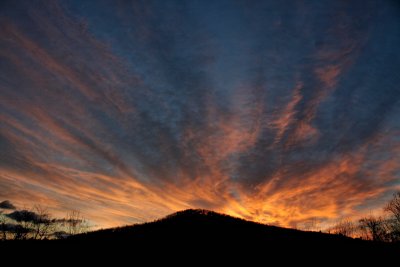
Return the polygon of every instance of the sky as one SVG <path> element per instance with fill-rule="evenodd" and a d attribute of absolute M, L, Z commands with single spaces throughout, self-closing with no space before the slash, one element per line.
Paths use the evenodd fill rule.
<path fill-rule="evenodd" d="M 76 0 L 44 1 L 2 0 L 0 4 L 0 201 L 8 200 L 19 208 L 40 204 L 58 215 L 70 210 L 78 210 L 96 227 L 107 227 L 146 222 L 186 208 L 204 208 L 260 222 L 295 228 L 313 220 L 327 225 L 341 219 L 378 212 L 400 185 L 400 4 L 396 1 L 349 1 L 268 1 L 206 0 L 174 1 Z"/>

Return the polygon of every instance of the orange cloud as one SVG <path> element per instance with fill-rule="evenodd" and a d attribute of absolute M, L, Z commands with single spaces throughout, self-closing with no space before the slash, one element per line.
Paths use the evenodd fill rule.
<path fill-rule="evenodd" d="M 114 226 L 126 223 L 151 220 L 171 212 L 191 207 L 199 207 L 206 208 L 211 203 L 214 210 L 249 219 L 266 223 L 278 223 L 284 226 L 293 226 L 300 222 L 315 218 L 327 221 L 359 213 L 357 206 L 361 205 L 365 200 L 374 198 L 385 192 L 387 188 L 381 186 L 371 177 L 359 177 L 363 165 L 368 159 L 368 150 L 366 146 L 357 153 L 340 158 L 314 171 L 292 174 L 296 177 L 285 177 L 284 173 L 278 174 L 268 182 L 260 185 L 254 190 L 250 192 L 239 184 L 232 181 L 228 181 L 220 169 L 213 173 L 224 177 L 202 177 L 192 180 L 182 180 L 180 184 L 164 184 L 163 186 L 144 184 L 129 176 L 113 177 L 98 173 L 87 172 L 62 166 L 45 164 L 37 162 L 33 163 L 49 172 L 47 177 L 39 177 L 33 172 L 26 172 L 22 173 L 2 168 L 2 180 L 14 184 L 20 184 L 18 191 L 24 195 L 28 188 L 33 186 L 43 188 L 36 193 L 30 192 L 30 201 L 45 203 L 50 206 L 60 214 L 62 210 L 76 208 L 75 203 L 88 218 L 102 226 Z M 391 180 L 390 173 L 400 167 L 397 161 L 386 161 L 379 163 L 378 174 L 383 175 L 382 170 L 389 175 L 385 179 Z M 8 194 L 1 193 L 1 197 L 6 197 L 18 203 L 25 203 L 23 198 L 16 198 L 15 191 Z M 66 199 L 59 202 L 54 200 L 61 197 Z M 285 179 L 285 183 L 279 183 L 280 179 Z"/>
<path fill-rule="evenodd" d="M 293 94 L 290 101 L 279 114 L 279 118 L 275 120 L 271 123 L 272 127 L 277 129 L 277 131 L 274 143 L 276 144 L 280 143 L 283 137 L 283 136 L 288 129 L 289 126 L 295 122 L 296 118 L 295 119 L 296 111 L 295 109 L 297 105 L 298 105 L 302 98 L 301 91 L 303 85 L 300 81 L 295 86 Z"/>
<path fill-rule="evenodd" d="M 108 227 L 152 220 L 175 211 L 188 208 L 207 208 L 256 221 L 291 226 L 316 218 L 326 225 L 337 218 L 365 213 L 372 205 L 362 206 L 371 199 L 378 199 L 399 186 L 394 184 L 400 168 L 398 139 L 391 129 L 380 136 L 373 132 L 358 143 L 345 134 L 326 140 L 326 130 L 317 123 L 318 112 L 329 95 L 333 93 L 356 59 L 365 38 L 354 38 L 335 23 L 328 31 L 338 43 L 322 45 L 310 56 L 314 63 L 306 66 L 293 66 L 297 74 L 293 82 L 280 55 L 268 52 L 273 46 L 265 45 L 266 56 L 273 59 L 271 65 L 265 64 L 255 80 L 241 82 L 232 77 L 231 87 L 213 88 L 204 76 L 208 65 L 197 69 L 193 64 L 210 58 L 198 60 L 199 48 L 187 62 L 181 58 L 180 46 L 160 47 L 164 36 L 175 35 L 174 28 L 180 25 L 175 20 L 165 33 L 154 25 L 152 8 L 138 3 L 133 4 L 133 17 L 120 8 L 122 24 L 135 24 L 135 30 L 126 34 L 129 40 L 136 40 L 150 51 L 147 59 L 156 61 L 155 66 L 146 62 L 126 62 L 112 53 L 110 47 L 94 37 L 84 22 L 67 16 L 60 6 L 50 3 L 50 13 L 57 18 L 55 23 L 34 8 L 28 12 L 34 34 L 11 19 L 1 19 L 0 37 L 1 45 L 0 55 L 6 67 L 1 85 L 0 142 L 5 147 L 0 164 L 0 198 L 9 199 L 21 207 L 35 203 L 50 207 L 58 217 L 70 209 L 78 209 L 98 227 Z M 142 72 L 149 76 L 146 80 L 131 69 L 144 65 Z M 256 85 L 259 79 L 275 85 L 269 87 Z M 232 62 L 247 60 L 246 55 L 230 58 Z M 244 69 L 238 68 L 231 72 L 246 76 Z M 352 143 L 351 149 L 346 149 L 346 136 Z M 257 64 L 264 65 L 257 50 Z M 186 28 L 177 30 L 177 35 L 186 32 Z"/>
<path fill-rule="evenodd" d="M 315 72 L 320 81 L 328 88 L 333 88 L 336 86 L 337 80 L 341 72 L 342 71 L 340 67 L 336 65 L 327 65 L 329 66 L 321 67 L 316 69 Z"/>

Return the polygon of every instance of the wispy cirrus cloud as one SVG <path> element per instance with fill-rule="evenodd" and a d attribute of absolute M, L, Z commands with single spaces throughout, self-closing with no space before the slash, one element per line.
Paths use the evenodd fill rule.
<path fill-rule="evenodd" d="M 79 3 L 75 1 L 55 2 L 39 1 L 13 4 L 5 1 L 0 12 L 0 119 L 0 198 L 9 199 L 19 207 L 35 202 L 48 206 L 57 214 L 69 209 L 79 209 L 98 226 L 112 226 L 153 219 L 177 210 L 193 207 L 207 208 L 258 221 L 291 226 L 315 218 L 326 224 L 343 216 L 355 216 L 377 208 L 399 186 L 398 135 L 400 126 L 398 104 L 400 100 L 398 66 L 398 12 L 390 2 L 313 3 L 243 2 L 192 2 L 181 5 L 172 1 L 117 1 L 113 6 L 107 1 Z"/>

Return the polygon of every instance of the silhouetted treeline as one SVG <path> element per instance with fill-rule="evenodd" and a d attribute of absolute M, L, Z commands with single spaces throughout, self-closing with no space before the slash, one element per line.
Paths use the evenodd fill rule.
<path fill-rule="evenodd" d="M 385 213 L 380 216 L 375 216 L 371 215 L 362 218 L 357 221 L 353 221 L 346 219 L 341 220 L 327 231 L 333 234 L 337 234 L 350 237 L 357 237 L 366 240 L 370 240 L 382 242 L 400 242 L 400 192 L 396 192 L 391 200 L 386 205 L 383 209 Z"/>
<path fill-rule="evenodd" d="M 25 240 L 30 239 L 34 240 L 53 239 L 67 238 L 69 236 L 81 233 L 88 230 L 88 225 L 85 219 L 76 211 L 71 211 L 63 218 L 54 218 L 48 211 L 48 210 L 38 205 L 35 206 L 31 209 L 26 209 L 18 210 L 10 201 L 6 200 L 0 203 L 0 240 Z"/>
<path fill-rule="evenodd" d="M 319 266 L 325 266 L 328 259 L 331 264 L 334 260 L 342 259 L 338 263 L 349 262 L 349 258 L 356 259 L 358 264 L 368 256 L 368 262 L 372 258 L 379 258 L 381 262 L 388 259 L 397 259 L 400 249 L 400 243 L 379 242 L 350 238 L 345 236 L 318 232 L 309 232 L 255 223 L 210 211 L 192 209 L 175 213 L 163 219 L 148 223 L 89 232 L 70 236 L 60 240 L 11 240 L 4 242 L 0 242 L 0 252 L 30 254 L 34 257 L 43 253 L 54 255 L 63 259 L 74 259 L 74 264 L 83 258 L 88 260 L 92 266 L 94 261 L 103 264 L 105 260 L 112 260 L 112 265 L 118 266 L 144 257 L 145 262 L 149 265 L 168 262 L 174 266 L 183 259 L 190 258 L 190 262 L 185 262 L 185 266 L 195 265 L 200 261 L 205 265 L 215 263 L 215 259 L 236 263 L 238 258 L 245 260 L 244 265 L 246 266 L 271 265 L 271 260 L 278 260 L 281 266 L 291 261 L 297 262 L 319 262 L 319 258 L 324 259 Z M 121 260 L 121 264 L 115 264 L 115 260 Z"/>
<path fill-rule="evenodd" d="M 76 211 L 69 212 L 64 218 L 53 218 L 51 214 L 47 210 L 40 206 L 36 206 L 29 210 L 24 209 L 18 210 L 11 202 L 6 200 L 0 203 L 0 239 L 4 240 L 8 239 L 21 240 L 32 239 L 36 240 L 51 239 L 64 239 L 68 237 L 86 232 L 89 228 L 85 219 Z M 241 226 L 251 224 L 250 231 L 242 234 L 249 235 L 258 227 L 262 228 L 266 225 L 245 221 L 245 220 L 205 210 L 186 210 L 175 213 L 164 218 L 151 223 L 147 223 L 140 225 L 130 226 L 97 231 L 87 235 L 88 237 L 97 236 L 107 236 L 111 239 L 119 238 L 119 233 L 123 232 L 124 234 L 131 233 L 135 235 L 147 227 L 164 226 L 171 228 L 181 227 L 183 229 L 197 230 L 207 227 L 211 224 L 215 227 L 221 227 L 220 233 L 223 233 L 226 229 L 227 225 Z M 352 221 L 348 219 L 343 219 L 327 230 L 328 233 L 342 236 L 382 242 L 400 242 L 400 192 L 396 192 L 384 208 L 385 216 L 369 216 L 362 218 L 357 221 Z M 285 229 L 285 231 L 295 231 L 293 230 Z M 272 230 L 275 227 L 269 226 Z"/>

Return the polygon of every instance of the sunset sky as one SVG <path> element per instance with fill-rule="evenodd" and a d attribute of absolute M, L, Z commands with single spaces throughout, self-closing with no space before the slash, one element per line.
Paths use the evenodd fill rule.
<path fill-rule="evenodd" d="M 186 208 L 204 208 L 256 221 L 297 228 L 312 220 L 326 226 L 344 217 L 355 217 L 380 211 L 393 192 L 400 189 L 400 5 L 398 1 L 294 1 L 247 1 L 229 0 L 147 1 L 75 0 L 45 1 L 1 0 L 0 5 L 0 201 L 9 200 L 19 208 L 40 204 L 59 216 L 72 209 L 80 211 L 96 227 L 108 227 L 149 221 Z"/>

